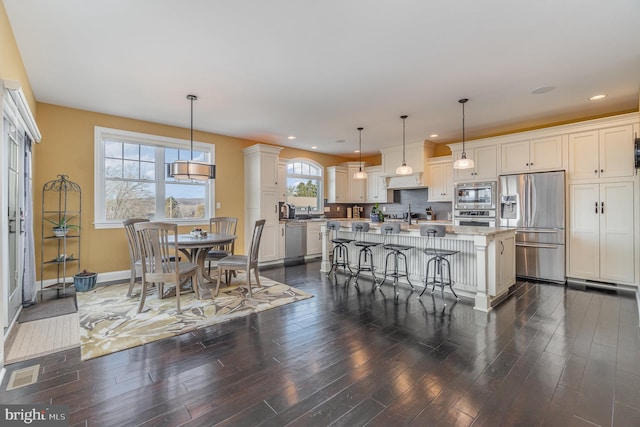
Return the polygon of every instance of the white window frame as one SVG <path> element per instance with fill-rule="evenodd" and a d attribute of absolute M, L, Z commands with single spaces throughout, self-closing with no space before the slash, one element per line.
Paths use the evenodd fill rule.
<path fill-rule="evenodd" d="M 285 166 L 285 187 L 286 195 L 288 192 L 288 177 L 290 176 L 295 178 L 312 179 L 316 179 L 319 181 L 318 196 L 318 208 L 311 211 L 310 214 L 324 214 L 324 189 L 325 169 L 320 163 L 308 158 L 293 158 L 288 160 Z M 291 163 L 307 163 L 314 166 L 320 170 L 320 176 L 300 175 L 288 173 L 288 165 Z M 307 213 L 305 208 L 298 208 L 296 211 L 300 213 Z"/>
<path fill-rule="evenodd" d="M 103 127 L 95 126 L 94 131 L 94 225 L 96 229 L 123 228 L 122 220 L 106 220 L 104 167 L 105 165 L 103 140 L 110 138 L 117 139 L 139 144 L 152 145 L 160 147 L 173 148 L 184 150 L 190 148 L 191 141 L 180 139 Z M 163 219 L 163 221 L 182 225 L 208 225 L 209 217 L 215 216 L 215 179 L 207 182 L 207 193 L 209 197 L 209 201 L 205 218 L 197 219 Z M 215 145 L 193 141 L 194 150 L 209 152 L 210 160 L 215 165 Z M 163 164 L 163 176 L 167 173 Z"/>

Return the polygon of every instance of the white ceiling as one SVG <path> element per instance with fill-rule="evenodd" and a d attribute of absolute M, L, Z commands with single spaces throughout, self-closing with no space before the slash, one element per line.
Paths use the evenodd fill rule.
<path fill-rule="evenodd" d="M 200 97 L 194 104 L 194 129 L 307 149 L 315 145 L 320 153 L 352 155 L 357 146 L 357 127 L 363 126 L 363 154 L 377 153 L 381 147 L 402 144 L 402 114 L 407 114 L 406 143 L 430 139 L 436 142 L 460 141 L 462 131 L 460 98 L 471 98 L 466 105 L 466 139 L 538 125 L 638 109 L 640 78 L 640 0 L 549 0 L 527 1 L 501 0 L 232 0 L 96 0 L 3 0 L 36 98 L 42 102 L 189 128 L 189 92 Z M 534 95 L 533 89 L 555 85 L 551 92 Z M 587 99 L 602 92 L 609 96 L 596 102 Z"/>

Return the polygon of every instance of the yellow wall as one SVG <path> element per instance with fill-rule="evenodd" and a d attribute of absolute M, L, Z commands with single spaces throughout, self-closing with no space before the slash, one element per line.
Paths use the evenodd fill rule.
<path fill-rule="evenodd" d="M 27 76 L 26 71 L 13 34 L 5 8 L 2 2 L 0 2 L 0 79 L 15 80 L 20 82 L 23 91 L 35 118 L 36 115 L 36 103 L 32 89 Z"/>
<path fill-rule="evenodd" d="M 188 129 L 130 119 L 47 104 L 38 103 L 38 124 L 43 136 L 42 143 L 35 146 L 34 179 L 34 196 L 36 255 L 40 255 L 42 199 L 41 190 L 45 182 L 56 178 L 58 174 L 65 174 L 82 187 L 82 218 L 81 267 L 98 272 L 127 270 L 129 263 L 126 238 L 123 229 L 95 229 L 93 225 L 94 211 L 94 127 L 98 126 L 188 140 Z M 244 211 L 244 162 L 243 149 L 257 142 L 203 132 L 194 131 L 194 140 L 215 144 L 216 166 L 216 200 L 222 207 L 216 210 L 216 216 L 233 216 L 239 219 L 237 253 L 243 253 Z M 284 148 L 281 153 L 283 158 L 303 157 L 312 159 L 325 166 L 343 162 L 343 158 L 307 151 Z M 45 278 L 51 278 L 54 272 L 46 270 Z M 186 232 L 190 230 L 190 226 L 180 230 Z"/>

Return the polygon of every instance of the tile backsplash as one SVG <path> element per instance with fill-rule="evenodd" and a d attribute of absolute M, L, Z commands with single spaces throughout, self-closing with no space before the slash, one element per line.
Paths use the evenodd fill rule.
<path fill-rule="evenodd" d="M 446 220 L 449 212 L 452 212 L 452 202 L 427 202 L 429 189 L 423 189 L 393 190 L 393 202 L 389 203 L 380 204 L 380 208 L 384 208 L 386 217 L 394 218 L 395 217 L 402 219 L 410 204 L 412 214 L 417 214 L 418 218 L 426 219 L 426 208 L 431 207 L 437 220 Z M 342 218 L 346 217 L 347 208 L 355 206 L 352 204 L 331 204 L 325 203 L 325 206 L 330 208 L 330 212 L 325 212 L 325 216 L 329 218 Z M 374 204 L 370 203 L 366 203 L 357 205 L 363 207 L 363 211 L 360 217 L 368 218 Z"/>

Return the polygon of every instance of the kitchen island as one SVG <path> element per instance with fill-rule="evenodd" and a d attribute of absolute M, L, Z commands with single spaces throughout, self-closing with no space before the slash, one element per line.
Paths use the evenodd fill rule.
<path fill-rule="evenodd" d="M 450 256 L 452 278 L 457 294 L 475 299 L 474 309 L 486 312 L 507 293 L 509 287 L 515 284 L 515 228 L 456 226 L 446 225 L 446 236 L 436 239 L 436 247 L 449 250 L 458 250 L 457 254 Z M 427 238 L 420 235 L 419 224 L 414 225 L 402 224 L 400 234 L 386 236 L 386 243 L 397 243 L 413 246 L 407 253 L 409 268 L 409 279 L 414 286 L 423 287 L 423 280 L 426 273 L 427 256 L 421 250 L 426 248 Z M 321 271 L 328 272 L 331 268 L 330 257 L 332 246 L 327 229 L 323 226 L 323 242 Z M 380 223 L 371 223 L 369 232 L 359 234 L 358 239 L 383 243 L 385 238 L 380 232 Z M 382 278 L 386 253 L 381 245 L 373 248 L 374 264 L 377 268 L 376 273 L 378 280 Z M 341 221 L 342 227 L 337 233 L 340 237 L 355 239 L 355 232 L 351 231 L 351 221 Z M 358 251 L 354 244 L 349 244 L 349 260 L 352 265 L 357 263 Z M 402 278 L 398 281 L 404 286 L 409 287 L 407 280 Z M 382 286 L 383 290 L 392 283 L 388 281 Z"/>

